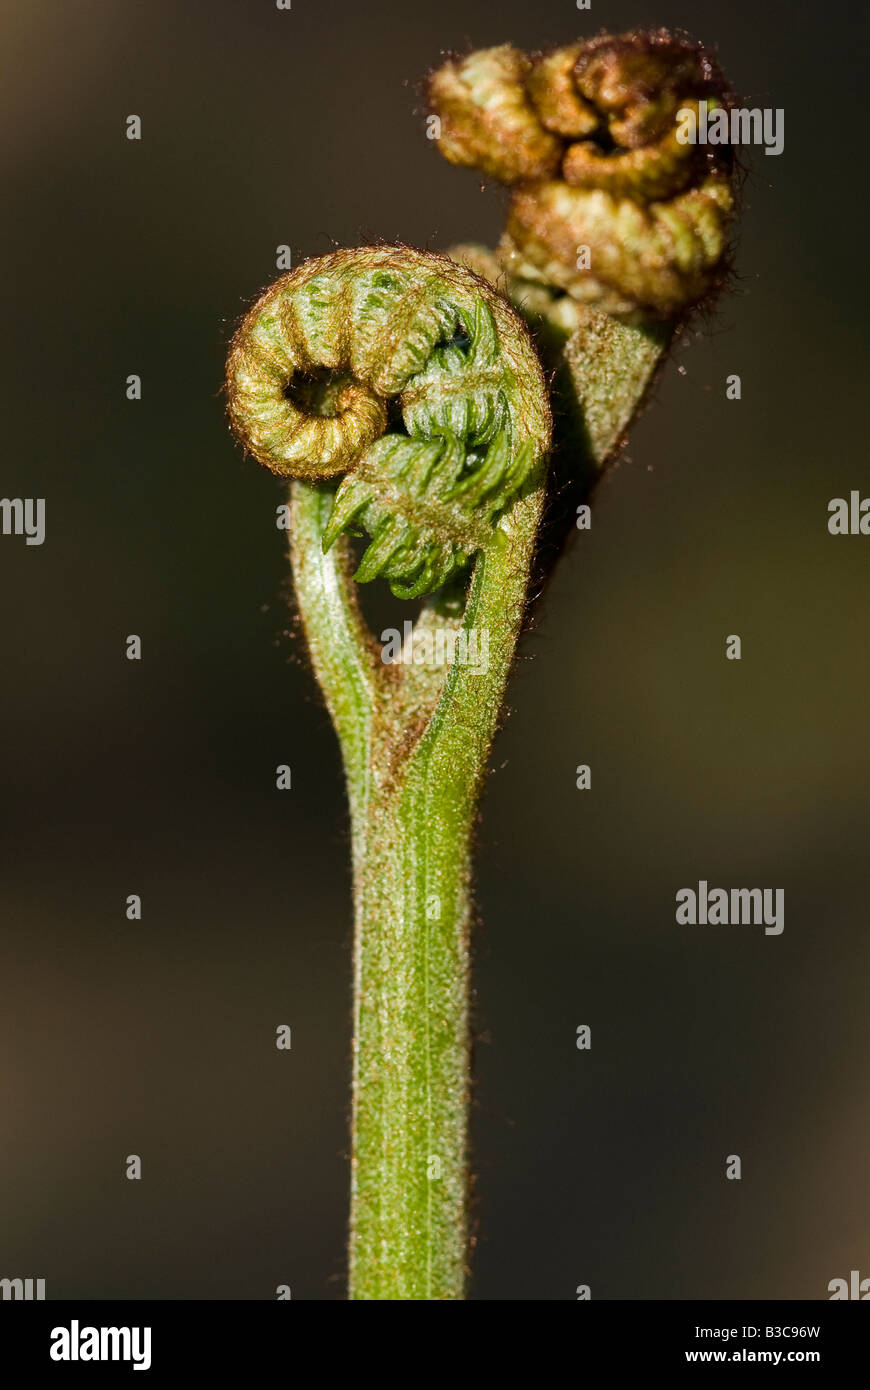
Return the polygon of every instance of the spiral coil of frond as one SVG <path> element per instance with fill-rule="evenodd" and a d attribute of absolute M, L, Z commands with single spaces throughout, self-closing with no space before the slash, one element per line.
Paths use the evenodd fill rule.
<path fill-rule="evenodd" d="M 323 543 L 327 550 L 343 532 L 371 537 L 355 576 L 360 582 L 384 577 L 399 597 L 412 598 L 437 590 L 492 538 L 498 519 L 533 473 L 549 444 L 550 418 L 542 372 L 526 330 L 518 316 L 488 284 L 448 259 L 398 246 L 341 251 L 307 262 L 275 283 L 254 305 L 235 335 L 226 371 L 230 418 L 237 437 L 258 460 L 280 476 L 318 483 L 341 476 Z"/>
<path fill-rule="evenodd" d="M 711 110 L 733 101 L 720 71 L 701 45 L 663 30 L 604 36 L 529 58 L 510 45 L 479 51 L 441 66 L 429 80 L 430 105 L 442 123 L 438 147 L 450 162 L 477 168 L 513 188 L 501 258 L 511 276 L 547 282 L 595 308 L 626 316 L 637 310 L 670 317 L 704 297 L 715 285 L 725 257 L 728 231 L 734 212 L 733 163 L 729 147 L 707 148 L 679 140 L 677 116 L 704 101 Z"/>

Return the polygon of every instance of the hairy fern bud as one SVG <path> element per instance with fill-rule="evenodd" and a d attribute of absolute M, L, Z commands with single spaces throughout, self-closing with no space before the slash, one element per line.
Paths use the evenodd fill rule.
<path fill-rule="evenodd" d="M 398 246 L 341 251 L 307 262 L 269 287 L 246 316 L 233 340 L 226 373 L 229 410 L 234 432 L 250 453 L 278 475 L 316 483 L 341 477 L 322 544 L 327 550 L 343 532 L 371 538 L 354 577 L 361 582 L 383 577 L 399 597 L 412 598 L 437 590 L 495 537 L 499 522 L 548 451 L 551 419 L 542 372 L 524 323 L 492 286 L 447 258 Z"/>
<path fill-rule="evenodd" d="M 543 282 L 594 308 L 624 316 L 642 313 L 671 318 L 709 294 L 721 276 L 734 209 L 733 162 L 729 146 L 701 147 L 678 140 L 678 113 L 706 101 L 709 110 L 733 102 L 716 64 L 700 45 L 664 30 L 603 36 L 530 58 L 507 44 L 442 65 L 429 80 L 430 105 L 441 121 L 440 151 L 452 163 L 476 167 L 513 188 L 500 256 L 511 277 Z"/>

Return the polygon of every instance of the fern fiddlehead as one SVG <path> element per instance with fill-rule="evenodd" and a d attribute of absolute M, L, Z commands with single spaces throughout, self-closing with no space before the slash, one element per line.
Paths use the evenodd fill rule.
<path fill-rule="evenodd" d="M 354 1099 L 350 1263 L 352 1297 L 370 1299 L 462 1298 L 466 1258 L 466 1117 L 468 1098 L 467 968 L 471 822 L 522 618 L 543 494 L 551 421 L 542 372 L 523 321 L 492 287 L 449 259 L 394 246 L 343 251 L 307 263 L 268 289 L 241 324 L 229 353 L 227 387 L 232 428 L 247 450 L 291 484 L 291 555 L 299 607 L 315 671 L 342 744 L 352 819 L 355 917 Z M 402 598 L 429 595 L 413 632 L 428 659 L 385 665 L 357 607 L 355 585 L 380 577 Z M 487 662 L 467 662 L 468 637 L 485 633 Z M 365 534 L 367 547 L 352 577 L 350 536 Z M 465 594 L 461 612 L 444 600 L 444 585 Z"/>
<path fill-rule="evenodd" d="M 721 275 L 734 206 L 731 147 L 679 143 L 676 114 L 705 100 L 709 108 L 730 105 L 731 97 L 716 64 L 700 45 L 661 30 L 599 37 L 531 58 L 508 45 L 472 53 L 460 62 L 448 62 L 430 78 L 430 103 L 442 126 L 439 149 L 451 163 L 476 167 L 513 188 L 500 256 L 504 266 L 515 277 L 539 281 L 567 292 L 577 301 L 623 317 L 673 317 L 714 289 Z"/>
<path fill-rule="evenodd" d="M 439 151 L 453 164 L 475 167 L 511 188 L 506 227 L 495 254 L 475 244 L 453 248 L 451 254 L 500 286 L 531 323 L 541 355 L 553 372 L 553 386 L 582 496 L 613 455 L 687 313 L 700 301 L 710 302 L 724 281 L 736 204 L 734 159 L 730 147 L 683 144 L 677 137 L 680 110 L 732 106 L 734 99 L 716 63 L 701 44 L 663 29 L 600 36 L 530 57 L 508 44 L 445 62 L 429 79 L 429 105 L 440 122 Z"/>
<path fill-rule="evenodd" d="M 313 480 L 343 474 L 323 540 L 328 549 L 341 534 L 359 528 L 371 538 L 355 576 L 359 583 L 385 577 L 399 598 L 416 598 L 443 586 L 488 540 L 495 519 L 528 478 L 546 442 L 547 418 L 538 393 L 526 387 L 538 368 L 504 301 L 446 260 L 403 249 L 377 248 L 337 253 L 307 264 L 276 283 L 258 302 L 237 333 L 228 368 L 230 412 L 235 429 L 252 454 L 281 476 Z M 402 433 L 388 430 L 388 404 L 395 400 L 401 410 Z"/>

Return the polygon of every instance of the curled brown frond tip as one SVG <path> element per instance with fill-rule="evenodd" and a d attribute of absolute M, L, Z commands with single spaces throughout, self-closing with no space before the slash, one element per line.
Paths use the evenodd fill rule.
<path fill-rule="evenodd" d="M 339 481 L 322 541 L 327 550 L 344 534 L 370 537 L 355 577 L 360 583 L 384 577 L 399 597 L 413 598 L 433 592 L 462 570 L 472 556 L 492 543 L 501 524 L 526 486 L 541 484 L 541 466 L 549 448 L 551 420 L 543 374 L 525 324 L 490 284 L 450 259 L 397 244 L 343 250 L 308 261 L 277 281 L 259 298 L 237 330 L 228 357 L 226 387 L 230 420 L 235 434 L 246 450 L 280 477 L 307 482 Z"/>
<path fill-rule="evenodd" d="M 440 119 L 439 150 L 453 164 L 473 167 L 511 187 L 512 193 L 500 257 L 511 276 L 548 283 L 583 303 L 623 316 L 643 312 L 670 318 L 709 296 L 722 277 L 735 205 L 734 158 L 730 146 L 702 146 L 681 139 L 681 122 L 704 101 L 709 109 L 732 106 L 735 101 L 716 62 L 700 43 L 664 29 L 600 36 L 542 54 L 527 55 L 508 44 L 449 60 L 432 74 L 429 84 L 430 109 Z"/>

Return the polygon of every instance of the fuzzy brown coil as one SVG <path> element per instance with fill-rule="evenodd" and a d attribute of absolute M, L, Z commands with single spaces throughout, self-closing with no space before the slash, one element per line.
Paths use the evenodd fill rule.
<path fill-rule="evenodd" d="M 451 163 L 475 167 L 513 188 L 501 258 L 511 275 L 546 281 L 582 301 L 615 313 L 630 314 L 638 309 L 670 318 L 708 294 L 721 274 L 734 207 L 732 159 L 729 147 L 703 147 L 678 140 L 678 114 L 706 100 L 709 110 L 733 102 L 718 67 L 699 44 L 660 30 L 603 36 L 530 58 L 510 45 L 479 51 L 440 67 L 430 78 L 430 104 L 440 121 L 439 149 Z"/>

